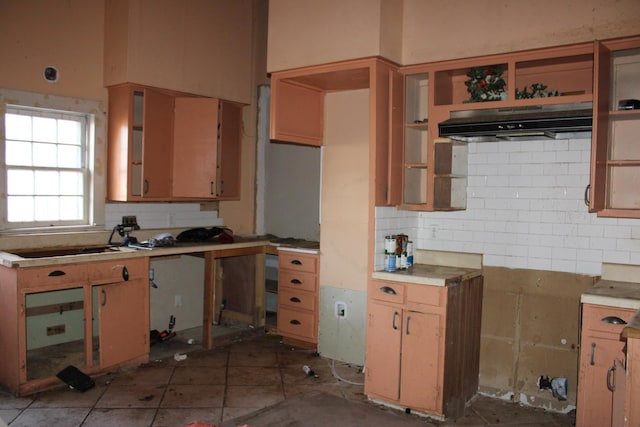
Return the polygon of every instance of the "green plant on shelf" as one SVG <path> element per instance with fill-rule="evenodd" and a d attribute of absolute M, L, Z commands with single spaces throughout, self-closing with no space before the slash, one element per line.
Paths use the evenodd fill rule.
<path fill-rule="evenodd" d="M 467 90 L 471 96 L 467 103 L 492 101 L 501 100 L 505 100 L 507 95 L 505 91 L 506 83 L 502 76 L 504 70 L 502 66 L 496 65 L 482 67 L 472 67 L 466 75 L 470 78 L 465 83 Z"/>
<path fill-rule="evenodd" d="M 539 83 L 534 83 L 530 85 L 531 91 L 526 87 L 521 91 L 516 88 L 516 99 L 546 98 L 547 97 L 559 96 L 561 94 L 556 90 L 546 91 L 547 87 L 546 85 Z"/>

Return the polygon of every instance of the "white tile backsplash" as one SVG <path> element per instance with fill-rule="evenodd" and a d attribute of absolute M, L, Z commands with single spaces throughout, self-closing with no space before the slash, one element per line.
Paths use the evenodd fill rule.
<path fill-rule="evenodd" d="M 507 141 L 469 144 L 469 174 L 467 192 L 467 210 L 454 212 L 409 212 L 387 207 L 376 208 L 376 269 L 383 266 L 383 239 L 386 234 L 406 233 L 414 242 L 415 248 L 484 254 L 483 265 L 517 268 L 536 269 L 594 275 L 601 274 L 601 263 L 640 264 L 640 219 L 599 218 L 593 213 L 589 213 L 583 199 L 586 186 L 589 182 L 591 139 L 579 139 L 535 141 Z"/>
<path fill-rule="evenodd" d="M 224 224 L 223 219 L 218 217 L 218 211 L 201 210 L 199 203 L 107 203 L 105 208 L 106 214 L 106 220 L 105 229 L 110 230 L 116 225 L 120 223 L 123 215 L 136 215 L 138 223 L 142 229 L 190 228 L 191 227 L 205 227 L 220 226 Z"/>

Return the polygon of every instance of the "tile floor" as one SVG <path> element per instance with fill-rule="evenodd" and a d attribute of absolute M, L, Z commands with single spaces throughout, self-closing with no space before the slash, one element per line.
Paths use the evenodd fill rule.
<path fill-rule="evenodd" d="M 64 387 L 27 397 L 17 398 L 0 390 L 0 419 L 12 426 L 164 426 L 181 427 L 195 420 L 212 424 L 218 424 L 280 402 L 289 397 L 319 389 L 349 400 L 366 401 L 362 386 L 340 381 L 333 376 L 330 361 L 319 357 L 312 352 L 283 344 L 278 336 L 268 334 L 217 347 L 210 351 L 196 350 L 188 354 L 187 360 L 177 361 L 172 357 L 154 358 L 148 365 L 112 373 L 96 379 L 96 387 L 83 393 Z M 485 397 L 477 396 L 468 409 L 466 416 L 454 422 L 440 422 L 411 415 L 403 415 L 425 425 L 449 426 L 453 425 L 476 426 L 508 425 L 515 426 L 573 426 L 573 416 L 551 413 Z M 360 384 L 364 377 L 357 366 L 335 363 L 335 370 L 341 378 Z M 319 378 L 305 376 L 302 365 L 310 365 Z"/>

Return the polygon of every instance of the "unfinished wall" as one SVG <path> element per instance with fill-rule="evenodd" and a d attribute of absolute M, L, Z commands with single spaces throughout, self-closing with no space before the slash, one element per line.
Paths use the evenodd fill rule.
<path fill-rule="evenodd" d="M 581 293 L 593 285 L 595 279 L 591 276 L 535 270 L 511 269 L 496 267 L 484 267 L 485 279 L 481 341 L 480 391 L 485 393 L 535 406 L 548 408 L 560 411 L 568 411 L 576 401 L 579 347 L 579 300 Z M 541 376 L 568 378 L 569 390 L 567 401 L 563 402 L 553 397 L 550 391 L 539 391 L 536 380 Z"/>
<path fill-rule="evenodd" d="M 635 0 L 539 0 L 534 2 L 502 0 L 476 0 L 471 4 L 465 0 L 451 0 L 444 2 L 436 0 L 404 0 L 404 24 L 402 65 L 476 56 L 574 43 L 637 34 L 640 17 L 640 3 Z"/>

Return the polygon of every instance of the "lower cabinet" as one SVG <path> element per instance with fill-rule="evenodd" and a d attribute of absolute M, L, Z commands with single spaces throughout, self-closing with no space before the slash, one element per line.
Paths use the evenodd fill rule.
<path fill-rule="evenodd" d="M 625 342 L 621 336 L 625 323 L 629 322 L 637 310 L 592 304 L 582 304 L 582 324 L 579 371 L 577 404 L 576 425 L 580 427 L 601 427 L 612 426 L 615 418 L 613 408 L 615 385 L 616 364 L 624 366 L 625 356 Z"/>
<path fill-rule="evenodd" d="M 466 402 L 478 391 L 480 329 L 483 280 L 482 275 L 471 279 L 444 286 L 435 286 L 377 280 L 372 280 L 369 287 L 368 317 L 366 347 L 365 393 L 371 398 L 403 409 L 440 417 L 455 418 L 463 415 Z"/>
<path fill-rule="evenodd" d="M 277 331 L 286 339 L 300 341 L 316 346 L 318 339 L 318 267 L 319 255 L 291 251 L 279 250 Z"/>
<path fill-rule="evenodd" d="M 0 344 L 3 351 L 4 364 L 0 364 L 0 384 L 17 395 L 25 395 L 61 384 L 55 375 L 69 364 L 88 374 L 96 374 L 117 366 L 147 362 L 149 351 L 149 308 L 148 257 L 137 258 L 58 265 L 17 268 L 0 267 L 0 299 L 1 303 L 0 320 L 5 326 L 0 332 Z"/>

